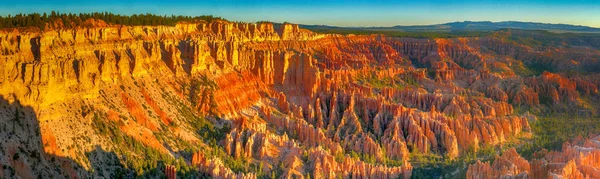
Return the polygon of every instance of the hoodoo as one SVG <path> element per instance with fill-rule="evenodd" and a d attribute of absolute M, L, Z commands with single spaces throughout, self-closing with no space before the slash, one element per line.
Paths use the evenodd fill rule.
<path fill-rule="evenodd" d="M 296 24 L 263 22 L 255 23 L 232 22 L 220 19 L 192 19 L 170 22 L 168 17 L 154 17 L 166 24 L 132 24 L 105 22 L 100 16 L 72 22 L 62 18 L 43 27 L 0 28 L 0 166 L 0 178 L 112 178 L 140 176 L 173 178 L 179 177 L 250 178 L 421 178 L 424 173 L 453 178 L 466 173 L 467 178 L 599 178 L 600 137 L 595 137 L 564 144 L 561 151 L 540 150 L 534 159 L 523 157 L 517 151 L 545 147 L 547 143 L 532 145 L 541 128 L 558 125 L 539 122 L 536 117 L 546 113 L 585 117 L 597 116 L 600 82 L 599 69 L 588 68 L 600 59 L 597 40 L 564 40 L 542 45 L 518 43 L 523 35 L 506 36 L 516 32 L 543 36 L 537 32 L 500 30 L 476 37 L 412 38 L 383 35 L 346 35 L 314 32 Z M 577 122 L 591 129 L 598 124 Z"/>

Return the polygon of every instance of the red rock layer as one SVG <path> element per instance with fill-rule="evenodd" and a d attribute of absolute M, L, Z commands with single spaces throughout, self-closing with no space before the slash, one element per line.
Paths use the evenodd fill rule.
<path fill-rule="evenodd" d="M 270 23 L 237 23 L 213 20 L 213 22 L 181 23 L 174 26 L 138 26 L 132 27 L 104 25 L 98 27 L 28 32 L 16 30 L 0 32 L 0 95 L 13 96 L 24 102 L 45 109 L 59 102 L 82 98 L 99 100 L 100 109 L 111 108 L 113 103 L 124 108 L 108 110 L 110 120 L 118 121 L 121 113 L 129 113 L 139 125 L 120 126 L 126 133 L 164 150 L 165 146 L 153 136 L 153 132 L 169 132 L 157 125 L 161 121 L 166 124 L 179 125 L 185 122 L 177 105 L 190 106 L 192 113 L 217 114 L 224 124 L 232 124 L 233 130 L 220 142 L 230 157 L 285 166 L 265 167 L 267 171 L 283 167 L 284 177 L 298 177 L 310 174 L 316 178 L 325 178 L 358 176 L 374 178 L 408 177 L 412 168 L 408 160 L 410 152 L 431 153 L 456 158 L 466 150 L 484 145 L 495 145 L 530 129 L 527 116 L 516 116 L 512 105 L 554 108 L 558 104 L 577 105 L 581 94 L 596 94 L 600 78 L 593 75 L 569 78 L 565 74 L 545 73 L 536 77 L 521 77 L 517 69 L 526 67 L 525 62 L 545 63 L 566 68 L 595 62 L 591 51 L 582 49 L 576 60 L 559 60 L 578 52 L 556 52 L 508 43 L 494 38 L 420 39 L 387 37 L 379 35 L 349 36 L 316 34 L 292 24 L 274 25 Z M 208 158 L 196 153 L 191 163 L 217 178 L 255 178 L 255 173 L 235 173 L 218 158 Z M 402 166 L 394 167 L 368 163 L 345 155 L 353 152 L 373 158 L 379 163 L 390 158 L 403 162 Z M 156 85 L 142 91 L 127 84 L 146 80 Z M 526 171 L 512 154 L 507 153 L 505 158 L 518 166 L 512 173 Z M 509 161 L 485 167 L 482 172 L 494 167 L 512 166 Z M 160 119 L 150 118 L 152 111 L 143 110 L 144 103 L 148 104 Z M 113 95 L 104 94 L 123 84 L 127 85 Z M 47 118 L 63 115 L 53 114 L 39 115 Z M 103 99 L 99 97 L 116 96 L 117 100 Z M 578 173 L 570 169 L 562 173 Z M 58 146 L 51 151 L 60 151 Z"/>
<path fill-rule="evenodd" d="M 256 178 L 256 175 L 252 173 L 244 174 L 246 173 L 235 174 L 231 169 L 226 167 L 221 159 L 217 158 L 213 158 L 207 159 L 202 152 L 194 153 L 191 161 L 191 165 L 198 167 L 199 170 L 208 174 L 213 177 L 218 178 L 226 178 L 247 179 L 251 179 Z"/>
<path fill-rule="evenodd" d="M 500 157 L 497 156 L 491 166 L 488 162 L 482 163 L 478 161 L 476 164 L 470 165 L 467 174 L 467 178 L 503 178 L 527 178 L 529 173 L 531 173 L 531 168 L 529 162 L 521 157 L 514 148 L 506 150 Z"/>
<path fill-rule="evenodd" d="M 131 115 L 137 123 L 151 130 L 156 131 L 158 130 L 158 128 L 146 115 L 144 111 L 137 101 L 129 96 L 127 93 L 123 92 L 122 91 L 121 96 L 122 100 Z"/>
<path fill-rule="evenodd" d="M 252 74 L 248 72 L 242 72 L 241 74 L 235 73 L 231 73 L 220 76 L 215 81 L 219 89 L 215 92 L 214 97 L 218 114 L 229 114 L 241 111 L 243 109 L 255 104 L 264 94 L 267 91 L 264 85 L 257 77 Z"/>
<path fill-rule="evenodd" d="M 566 78 L 560 75 L 547 72 L 543 72 L 539 77 L 532 78 L 527 81 L 528 84 L 533 87 L 534 91 L 537 92 L 541 96 L 549 98 L 553 104 L 563 103 L 568 104 L 576 104 L 577 99 L 579 99 L 579 94 L 576 90 L 577 86 L 577 83 Z"/>
<path fill-rule="evenodd" d="M 311 174 L 311 178 L 335 178 L 339 172 L 344 177 L 369 178 L 410 178 L 412 169 L 411 164 L 406 164 L 401 167 L 386 167 L 379 165 L 377 166 L 350 158 L 346 158 L 342 161 L 335 161 L 334 156 L 328 155 L 325 151 L 320 148 L 311 149 L 310 154 L 310 161 L 314 161 L 307 167 L 315 171 Z"/>
<path fill-rule="evenodd" d="M 370 97 L 372 89 L 356 86 L 358 88 L 340 90 L 331 96 L 324 93 L 319 96 L 315 105 L 309 104 L 307 109 L 315 109 L 311 106 L 316 106 L 321 110 L 313 111 L 304 111 L 309 117 L 308 121 L 316 126 L 320 126 L 328 130 L 327 134 L 336 141 L 341 141 L 343 149 L 376 156 L 382 156 L 377 146 L 372 150 L 370 142 L 374 138 L 382 138 L 383 146 L 401 146 L 395 150 L 386 150 L 391 157 L 398 158 L 406 158 L 409 149 L 426 153 L 431 151 L 443 151 L 451 157 L 457 157 L 461 150 L 485 144 L 497 144 L 503 142 L 507 137 L 516 135 L 522 131 L 529 131 L 527 119 L 508 115 L 512 113 L 512 106 L 502 102 L 495 102 L 490 100 L 474 99 L 468 103 L 460 95 L 453 98 L 438 94 L 421 93 L 410 90 L 383 89 L 381 93 L 386 96 L 376 98 Z M 393 105 L 385 99 L 392 99 L 428 112 L 424 112 L 407 108 L 402 105 Z M 446 114 L 457 118 L 452 119 L 435 111 L 442 108 Z M 339 88 L 332 85 L 330 89 Z M 360 93 L 350 92 L 356 90 Z M 328 79 L 323 82 L 328 84 Z"/>
<path fill-rule="evenodd" d="M 582 146 L 565 143 L 561 152 L 554 152 L 541 151 L 535 155 L 541 155 L 541 159 L 535 159 L 530 162 L 522 158 L 516 153 L 515 149 L 510 149 L 504 153 L 501 157 L 497 157 L 491 166 L 488 162 L 483 163 L 479 162 L 475 164 L 470 165 L 467 172 L 467 178 L 538 178 L 542 179 L 549 178 L 596 178 L 600 177 L 600 135 L 583 141 Z"/>
<path fill-rule="evenodd" d="M 142 89 L 142 93 L 147 104 L 149 104 L 152 108 L 156 114 L 157 114 L 164 124 L 169 125 L 173 120 L 167 116 L 167 112 L 166 114 L 158 105 L 149 95 L 146 90 Z"/>

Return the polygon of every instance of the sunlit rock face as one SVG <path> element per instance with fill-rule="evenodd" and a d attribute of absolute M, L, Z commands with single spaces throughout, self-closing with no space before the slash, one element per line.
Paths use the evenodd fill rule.
<path fill-rule="evenodd" d="M 589 139 L 577 139 L 572 143 L 564 143 L 561 151 L 555 151 L 549 152 L 544 150 L 535 154 L 540 157 L 529 161 L 524 159 L 518 154 L 514 148 L 508 150 L 502 154 L 502 156 L 496 157 L 495 161 L 491 164 L 487 162 L 478 162 L 468 167 L 467 178 L 538 178 L 542 179 L 549 178 L 596 178 L 600 177 L 600 172 L 598 169 L 600 166 L 600 136 L 596 136 Z"/>
<path fill-rule="evenodd" d="M 515 69 L 525 68 L 523 61 L 535 61 L 537 56 L 560 52 L 537 51 L 491 37 L 444 39 L 418 39 L 389 37 L 378 35 L 353 35 L 319 34 L 300 28 L 294 24 L 213 22 L 180 23 L 175 26 L 121 26 L 102 24 L 84 28 L 52 30 L 41 32 L 22 29 L 7 29 L 0 31 L 0 94 L 10 104 L 30 107 L 34 121 L 41 135 L 38 140 L 28 140 L 24 133 L 8 141 L 1 141 L 3 158 L 10 158 L 22 148 L 37 146 L 36 151 L 43 154 L 40 161 L 49 161 L 56 155 L 73 161 L 68 162 L 52 161 L 37 167 L 28 156 L 16 161 L 0 160 L 2 164 L 15 166 L 18 175 L 27 179 L 27 172 L 52 176 L 46 172 L 59 166 L 61 172 L 83 177 L 115 172 L 101 157 L 87 157 L 94 151 L 116 152 L 116 161 L 132 160 L 120 156 L 126 152 L 138 154 L 113 138 L 119 136 L 167 157 L 183 160 L 185 164 L 216 178 L 255 178 L 272 174 L 286 178 L 399 178 L 410 178 L 413 167 L 409 161 L 411 153 L 426 153 L 454 159 L 486 145 L 500 145 L 520 134 L 529 134 L 531 116 L 517 113 L 517 109 L 564 110 L 576 106 L 585 106 L 581 95 L 598 94 L 599 76 L 568 76 L 564 74 L 545 72 L 538 75 L 522 76 Z M 469 167 L 469 177 L 532 174 L 539 171 L 558 171 L 549 164 L 531 164 L 509 151 L 491 165 L 483 163 Z M 590 168 L 582 168 L 593 159 L 563 164 L 568 168 L 552 174 L 565 176 L 580 173 L 592 176 Z M 1 124 L 15 118 L 14 108 L 2 112 Z M 169 164 L 163 168 L 169 178 L 177 171 Z M 247 168 L 243 171 L 231 163 L 236 160 L 244 161 Z M 215 129 L 231 129 L 218 133 L 205 133 L 209 125 Z M 581 114 L 595 113 L 592 109 L 582 108 Z M 579 64 L 587 64 L 591 60 L 585 56 Z M 560 66 L 563 62 L 553 58 L 552 64 Z M 6 130 L 0 135 L 10 135 Z"/>

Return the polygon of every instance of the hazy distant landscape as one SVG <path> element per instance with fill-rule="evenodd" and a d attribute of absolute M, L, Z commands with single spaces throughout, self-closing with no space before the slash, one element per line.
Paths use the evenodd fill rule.
<path fill-rule="evenodd" d="M 302 25 L 302 27 L 310 29 L 353 29 L 362 30 L 385 31 L 423 32 L 425 31 L 440 32 L 470 31 L 491 31 L 505 29 L 535 30 L 542 30 L 554 32 L 593 33 L 600 33 L 600 28 L 597 28 L 585 26 L 564 24 L 558 24 L 538 23 L 530 22 L 508 21 L 501 22 L 479 21 L 464 21 L 462 22 L 455 22 L 433 25 L 404 26 L 400 25 L 388 27 L 341 27 L 321 25 Z"/>

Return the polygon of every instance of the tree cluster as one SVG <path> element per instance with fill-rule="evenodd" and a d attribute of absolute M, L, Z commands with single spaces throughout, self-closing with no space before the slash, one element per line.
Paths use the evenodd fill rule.
<path fill-rule="evenodd" d="M 169 16 L 165 15 L 161 16 L 147 13 L 147 14 L 122 15 L 105 12 L 81 13 L 77 14 L 67 13 L 60 13 L 53 11 L 49 14 L 44 13 L 20 14 L 4 16 L 0 16 L 0 28 L 38 27 L 41 31 L 48 27 L 51 28 L 71 28 L 83 26 L 88 19 L 95 19 L 102 20 L 109 24 L 127 25 L 131 26 L 144 25 L 161 25 L 174 26 L 176 23 L 184 21 L 195 21 L 204 20 L 209 22 L 215 20 L 223 20 L 222 18 L 209 15 L 201 16 L 183 16 L 179 15 L 177 16 L 173 15 Z M 62 20 L 62 25 L 57 25 L 61 22 Z"/>

